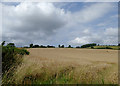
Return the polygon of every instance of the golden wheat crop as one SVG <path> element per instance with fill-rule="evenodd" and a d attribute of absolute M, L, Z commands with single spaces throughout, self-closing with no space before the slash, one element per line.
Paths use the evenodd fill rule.
<path fill-rule="evenodd" d="M 27 50 L 30 51 L 30 55 L 28 56 L 24 56 L 23 62 L 17 69 L 14 74 L 13 78 L 13 82 L 17 84 L 21 83 L 24 84 L 30 84 L 34 83 L 41 84 L 117 84 L 118 82 L 118 51 L 116 50 L 112 50 L 88 49 L 79 49 L 57 48 L 33 48 Z"/>

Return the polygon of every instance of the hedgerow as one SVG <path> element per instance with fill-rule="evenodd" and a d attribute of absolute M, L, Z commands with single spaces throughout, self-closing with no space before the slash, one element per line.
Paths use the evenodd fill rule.
<path fill-rule="evenodd" d="M 24 55 L 29 55 L 29 52 L 26 50 L 22 48 L 21 49 L 19 48 L 8 46 L 2 46 L 2 71 L 3 75 L 4 73 L 9 71 L 10 68 L 14 66 L 14 67 L 18 67 L 16 66 L 19 65 L 22 61 L 23 54 Z"/>

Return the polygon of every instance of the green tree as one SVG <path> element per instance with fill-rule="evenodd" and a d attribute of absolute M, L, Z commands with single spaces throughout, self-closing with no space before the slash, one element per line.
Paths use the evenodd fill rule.
<path fill-rule="evenodd" d="M 33 44 L 30 44 L 30 48 L 34 47 L 33 46 Z"/>
<path fill-rule="evenodd" d="M 117 45 L 120 46 L 120 43 Z"/>
<path fill-rule="evenodd" d="M 90 44 L 86 44 L 81 46 L 81 48 L 85 48 L 89 47 L 96 46 L 96 43 L 92 43 Z"/>
<path fill-rule="evenodd" d="M 1 45 L 3 46 L 5 43 L 5 41 L 3 41 Z"/>
<path fill-rule="evenodd" d="M 59 48 L 62 46 L 58 45 Z"/>
<path fill-rule="evenodd" d="M 68 47 L 68 48 L 72 48 L 70 44 Z"/>
<path fill-rule="evenodd" d="M 14 43 L 10 43 L 8 44 L 7 45 L 7 46 L 14 47 L 15 47 L 15 44 Z"/>
<path fill-rule="evenodd" d="M 39 48 L 39 45 L 34 45 L 33 48 Z"/>
<path fill-rule="evenodd" d="M 64 48 L 64 45 L 62 45 L 61 48 Z"/>

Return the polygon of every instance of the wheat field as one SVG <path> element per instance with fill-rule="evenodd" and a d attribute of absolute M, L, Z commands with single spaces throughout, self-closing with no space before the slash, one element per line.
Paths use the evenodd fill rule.
<path fill-rule="evenodd" d="M 61 84 L 117 84 L 118 82 L 118 52 L 117 50 L 101 49 L 85 49 L 67 48 L 32 48 L 27 50 L 31 53 L 29 54 L 31 55 L 25 56 L 24 55 L 23 62 L 17 69 L 14 74 L 13 79 L 14 83 L 19 84 Z"/>

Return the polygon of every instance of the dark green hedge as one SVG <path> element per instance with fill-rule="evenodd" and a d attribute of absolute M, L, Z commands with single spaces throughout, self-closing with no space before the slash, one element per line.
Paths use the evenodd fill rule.
<path fill-rule="evenodd" d="M 11 67 L 15 67 L 16 66 L 22 62 L 22 59 L 23 55 L 29 55 L 29 52 L 28 51 L 24 49 L 20 49 L 15 47 L 6 46 L 2 46 L 2 72 L 3 74 L 8 71 L 9 71 L 9 70 Z M 13 66 L 13 65 L 14 65 L 15 66 Z"/>

